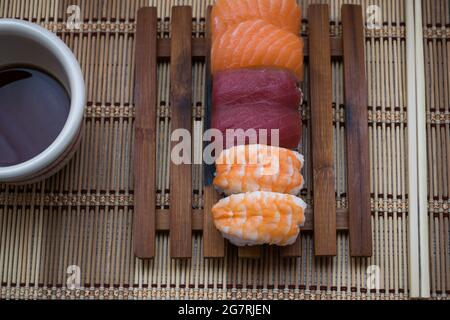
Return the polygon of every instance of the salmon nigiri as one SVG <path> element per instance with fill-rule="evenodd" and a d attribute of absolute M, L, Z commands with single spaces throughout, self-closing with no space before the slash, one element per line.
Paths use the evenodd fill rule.
<path fill-rule="evenodd" d="M 299 233 L 299 227 L 303 226 L 305 219 L 305 214 L 306 204 L 299 198 L 295 196 L 279 193 L 257 191 L 256 192 L 236 194 L 220 200 L 212 209 L 214 224 L 224 237 L 237 246 L 251 245 L 272 244 L 281 246 L 293 244 Z"/>
<path fill-rule="evenodd" d="M 293 33 L 281 29 L 260 19 L 256 20 L 251 20 L 242 22 L 228 29 L 222 34 L 214 39 L 211 50 L 212 70 L 213 74 L 220 71 L 232 69 L 264 67 L 275 68 L 279 68 L 291 71 L 297 76 L 297 79 L 302 79 L 303 69 L 303 40 Z"/>
<path fill-rule="evenodd" d="M 303 178 L 300 171 L 302 169 L 304 160 L 302 155 L 297 152 L 287 149 L 264 145 L 240 145 L 225 150 L 216 158 L 216 175 L 213 182 L 216 187 L 227 195 L 244 192 L 259 191 L 269 191 L 287 193 L 295 195 L 299 193 L 303 185 Z"/>
<path fill-rule="evenodd" d="M 223 33 L 227 29 L 241 22 L 248 20 L 261 19 L 283 30 L 297 34 L 300 32 L 301 18 L 301 11 L 295 0 L 217 0 L 211 12 L 212 26 L 213 36 L 217 36 Z"/>

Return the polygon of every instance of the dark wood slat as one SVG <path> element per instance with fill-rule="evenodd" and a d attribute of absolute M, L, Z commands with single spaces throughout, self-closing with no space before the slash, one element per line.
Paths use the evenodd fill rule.
<path fill-rule="evenodd" d="M 214 204 L 221 198 L 212 184 L 212 171 L 214 171 L 214 164 L 209 169 L 204 163 L 204 188 L 203 192 L 204 202 L 203 227 L 203 254 L 205 258 L 213 258 L 224 257 L 225 253 L 224 239 L 215 226 L 212 218 L 212 214 L 211 210 Z M 212 101 L 212 79 L 210 67 L 211 30 L 210 20 L 211 6 L 207 6 L 205 42 L 207 50 L 206 51 L 205 63 L 206 83 L 205 95 L 206 111 L 204 128 L 206 130 L 210 128 Z"/>
<path fill-rule="evenodd" d="M 329 39 L 329 5 L 310 5 L 308 9 L 309 33 L 309 45 L 310 61 L 309 65 L 310 75 L 311 130 L 312 142 L 312 147 L 314 216 L 314 228 L 315 256 L 336 256 L 336 207 L 334 181 L 333 136 L 332 101 L 332 82 L 330 48 L 330 42 L 323 39 Z"/>
<path fill-rule="evenodd" d="M 169 231 L 170 225 L 170 214 L 169 209 L 156 209 L 156 231 Z M 348 231 L 348 209 L 338 209 L 336 213 L 337 213 L 336 225 L 338 231 Z M 192 230 L 197 232 L 203 230 L 203 209 L 193 209 L 192 216 Z M 306 211 L 306 218 L 305 225 L 301 229 L 302 232 L 312 232 L 314 227 L 313 222 L 313 214 L 312 210 L 308 209 Z"/>
<path fill-rule="evenodd" d="M 155 246 L 155 221 L 156 201 L 155 197 L 156 191 L 155 185 L 156 169 L 156 105 L 157 83 L 157 58 L 156 54 L 157 38 L 157 13 L 156 8 L 145 7 L 138 10 L 138 16 L 136 36 L 135 61 L 136 66 L 135 81 L 135 97 L 136 105 L 135 128 L 134 163 L 134 184 L 135 196 L 133 230 L 133 242 L 134 254 L 140 258 L 154 258 Z"/>
<path fill-rule="evenodd" d="M 192 94 L 192 58 L 191 54 L 192 26 L 192 9 L 188 6 L 174 6 L 172 9 L 172 23 L 170 85 L 171 123 L 171 128 L 172 132 L 177 129 L 185 129 L 192 133 L 192 108 L 191 104 Z M 192 173 L 191 164 L 176 164 L 171 159 L 170 178 L 170 253 L 173 258 L 189 258 L 192 254 L 192 247 L 191 240 L 192 231 L 191 227 L 192 221 L 191 217 L 192 211 Z M 180 141 L 173 141 L 172 148 L 176 145 Z"/>
<path fill-rule="evenodd" d="M 238 247 L 238 257 L 241 258 L 255 259 L 259 259 L 262 255 L 263 246 L 247 246 L 243 247 Z"/>
<path fill-rule="evenodd" d="M 192 38 L 192 57 L 194 61 L 204 61 L 207 51 L 205 38 Z M 158 40 L 158 58 L 162 61 L 170 61 L 171 45 L 171 38 L 163 38 Z"/>
<path fill-rule="evenodd" d="M 349 216 L 350 256 L 363 257 L 372 256 L 372 242 L 370 208 L 370 167 L 369 158 L 368 115 L 367 108 L 368 100 L 367 85 L 365 73 L 364 38 L 364 29 L 361 5 L 342 5 L 342 14 L 344 65 L 344 89 L 346 124 L 347 159 L 348 175 L 348 196 Z"/>
<path fill-rule="evenodd" d="M 203 254 L 205 258 L 213 258 L 224 257 L 225 253 L 225 241 L 221 234 L 217 229 L 214 224 L 212 217 L 212 210 L 213 205 L 219 201 L 220 197 L 213 185 L 209 185 L 204 187 L 204 198 L 203 221 Z"/>
<path fill-rule="evenodd" d="M 205 38 L 192 38 L 192 57 L 194 61 L 204 61 L 206 55 L 207 49 L 206 45 Z M 163 38 L 158 40 L 158 58 L 162 61 L 170 61 L 171 42 L 171 38 Z M 331 51 L 331 55 L 332 59 L 342 59 L 342 37 L 331 37 L 330 40 Z M 303 38 L 305 42 L 304 49 L 304 57 L 307 61 L 309 57 L 309 51 L 308 38 Z"/>
<path fill-rule="evenodd" d="M 287 257 L 285 258 L 292 257 L 300 257 L 301 255 L 302 250 L 301 243 L 301 235 L 300 235 L 303 230 L 301 230 L 295 243 L 291 245 L 283 247 L 280 248 L 280 253 L 282 257 Z"/>
<path fill-rule="evenodd" d="M 340 37 L 330 37 L 330 50 L 331 59 L 334 60 L 338 60 L 342 59 L 342 38 Z M 304 57 L 306 61 L 310 61 L 309 60 L 310 53 L 308 37 L 304 38 L 305 45 L 304 46 Z"/>

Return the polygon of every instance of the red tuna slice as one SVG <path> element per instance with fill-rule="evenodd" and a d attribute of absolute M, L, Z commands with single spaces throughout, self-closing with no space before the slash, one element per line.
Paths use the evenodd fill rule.
<path fill-rule="evenodd" d="M 259 143 L 278 146 L 290 149 L 297 148 L 301 138 L 301 120 L 300 113 L 296 110 L 292 108 L 276 106 L 274 107 L 266 104 L 262 104 L 257 107 L 248 103 L 246 104 L 239 104 L 219 107 L 213 109 L 212 120 L 212 128 L 218 129 L 222 132 L 223 144 L 224 148 L 240 144 Z M 271 129 L 279 129 L 279 144 L 271 143 Z M 227 141 L 227 129 L 242 129 L 241 132 L 235 131 L 236 135 Z M 267 140 L 264 141 L 265 136 L 262 137 L 258 135 L 260 129 L 267 129 Z M 248 135 L 252 131 L 244 132 L 249 129 L 255 129 L 250 139 Z"/>
<path fill-rule="evenodd" d="M 232 106 L 244 106 L 253 107 L 255 112 L 259 112 L 258 108 L 263 107 L 279 108 L 284 107 L 297 110 L 300 104 L 301 96 L 297 83 L 296 77 L 289 71 L 278 69 L 238 69 L 219 72 L 214 75 L 213 80 L 213 106 L 217 109 L 226 108 Z"/>

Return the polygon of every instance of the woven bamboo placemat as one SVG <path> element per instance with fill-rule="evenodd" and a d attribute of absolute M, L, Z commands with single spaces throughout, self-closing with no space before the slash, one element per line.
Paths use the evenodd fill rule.
<path fill-rule="evenodd" d="M 205 10 L 212 1 L 38 0 L 5 0 L 0 2 L 0 18 L 18 18 L 36 22 L 54 32 L 69 45 L 78 59 L 85 77 L 87 92 L 84 138 L 74 159 L 61 172 L 40 183 L 17 187 L 0 184 L 0 298 L 32 299 L 37 298 L 194 298 L 335 299 L 408 299 L 407 190 L 407 157 L 405 17 L 404 0 L 382 1 L 330 1 L 332 33 L 340 34 L 340 6 L 345 3 L 380 6 L 382 29 L 366 31 L 366 63 L 369 88 L 369 112 L 372 212 L 374 254 L 372 258 L 350 258 L 348 250 L 348 234 L 338 233 L 338 255 L 334 258 L 314 258 L 312 234 L 302 234 L 302 258 L 281 259 L 277 250 L 268 249 L 260 260 L 237 259 L 236 249 L 229 245 L 225 259 L 207 260 L 202 258 L 202 236 L 195 233 L 192 239 L 193 259 L 184 261 L 170 260 L 168 252 L 169 234 L 157 235 L 155 260 L 143 261 L 134 258 L 132 251 L 133 185 L 132 157 L 133 151 L 133 116 L 134 41 L 136 10 L 143 6 L 158 6 L 159 37 L 168 37 L 171 5 L 193 5 L 193 31 L 196 37 L 203 37 Z M 450 166 L 450 8 L 447 0 L 423 0 L 427 95 L 427 117 L 431 274 L 431 293 L 434 298 L 446 298 L 450 292 L 449 212 Z M 158 65 L 158 154 L 157 199 L 159 207 L 167 207 L 169 200 L 168 160 L 169 104 L 169 63 Z M 343 98 L 342 63 L 333 62 L 333 84 L 336 188 L 338 208 L 346 208 L 345 128 Z M 193 95 L 196 142 L 202 129 L 204 70 L 203 63 L 193 63 Z M 308 129 L 304 133 L 302 152 L 307 156 L 305 171 L 307 183 L 302 197 L 311 205 L 311 174 Z M 83 25 L 80 30 L 68 30 L 65 25 L 68 5 L 79 5 Z M 69 290 L 66 285 L 69 265 L 80 269 L 81 289 Z M 194 205 L 201 208 L 201 169 L 194 166 Z M 367 290 L 367 270 L 372 265 L 379 269 L 379 289 Z M 305 79 L 305 102 L 301 110 L 308 128 L 308 79 Z M 300 0 L 305 18 L 308 4 L 328 1 Z M 307 35 L 306 20 L 302 32 Z"/>

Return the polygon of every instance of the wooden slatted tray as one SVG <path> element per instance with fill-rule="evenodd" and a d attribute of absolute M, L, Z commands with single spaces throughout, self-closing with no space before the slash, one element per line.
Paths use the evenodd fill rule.
<path fill-rule="evenodd" d="M 305 59 L 309 61 L 313 186 L 314 207 L 306 210 L 306 222 L 301 232 L 314 232 L 315 254 L 319 256 L 336 256 L 336 231 L 348 231 L 350 235 L 350 252 L 352 256 L 370 256 L 372 252 L 370 210 L 367 93 L 364 61 L 364 39 L 362 9 L 359 5 L 342 5 L 342 37 L 330 37 L 328 5 L 310 5 L 308 9 L 309 37 L 305 41 Z M 192 209 L 191 165 L 176 165 L 171 162 L 170 175 L 170 209 L 156 209 L 155 192 L 156 162 L 156 88 L 157 84 L 156 67 L 158 61 L 171 61 L 170 81 L 171 129 L 183 128 L 192 132 L 192 85 L 192 61 L 204 61 L 206 65 L 206 109 L 211 110 L 211 98 L 212 78 L 210 72 L 210 42 L 209 7 L 207 19 L 205 38 L 192 38 L 192 8 L 187 6 L 173 6 L 172 11 L 172 39 L 157 39 L 156 7 L 141 8 L 138 12 L 136 39 L 136 79 L 135 170 L 135 209 L 133 242 L 135 255 L 141 258 L 150 258 L 154 257 L 155 231 L 170 231 L 170 253 L 172 258 L 188 258 L 192 256 L 191 239 L 193 231 L 203 231 L 203 257 L 223 257 L 225 253 L 224 240 L 212 223 L 211 208 L 220 197 L 211 185 L 204 186 L 204 209 Z M 344 85 L 348 178 L 348 209 L 336 210 L 334 179 L 332 103 L 332 80 L 331 59 L 343 60 L 344 66 Z M 301 255 L 300 236 L 295 244 L 280 249 L 283 256 L 296 257 Z M 239 257 L 257 258 L 261 256 L 261 246 L 239 248 Z"/>

